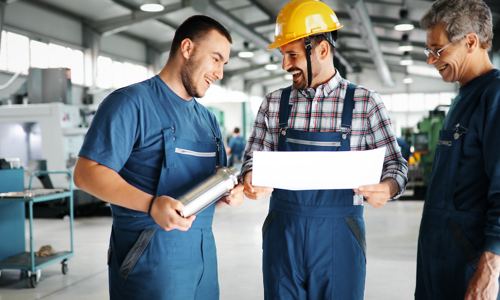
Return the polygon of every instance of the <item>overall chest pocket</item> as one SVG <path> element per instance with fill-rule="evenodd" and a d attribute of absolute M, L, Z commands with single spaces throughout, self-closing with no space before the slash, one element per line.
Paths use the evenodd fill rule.
<path fill-rule="evenodd" d="M 187 149 L 181 148 L 175 148 L 175 153 L 179 154 L 192 156 L 197 157 L 216 157 L 216 151 L 212 152 L 200 151 L 195 151 Z"/>
<path fill-rule="evenodd" d="M 314 141 L 302 139 L 291 138 L 287 138 L 286 141 L 288 143 L 304 145 L 310 146 L 325 147 L 339 147 L 341 146 L 341 142 L 333 141 Z"/>

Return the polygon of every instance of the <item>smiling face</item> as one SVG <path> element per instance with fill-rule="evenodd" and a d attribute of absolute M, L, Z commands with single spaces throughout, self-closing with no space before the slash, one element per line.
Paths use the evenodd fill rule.
<path fill-rule="evenodd" d="M 467 49 L 465 46 L 465 38 L 449 46 L 439 53 L 441 58 L 437 59 L 434 55 L 430 54 L 427 60 L 427 63 L 434 66 L 439 72 L 444 82 L 457 82 L 457 80 L 460 84 L 467 75 L 467 65 L 466 61 L 467 57 Z M 449 44 L 451 42 L 446 35 L 445 27 L 444 23 L 439 23 L 427 29 L 427 40 L 426 44 L 429 49 L 438 50 Z"/>
<path fill-rule="evenodd" d="M 205 96 L 206 92 L 212 83 L 223 78 L 223 66 L 228 62 L 230 51 L 230 43 L 227 38 L 215 30 L 211 30 L 203 39 L 198 40 L 181 71 L 181 79 L 185 89 L 190 96 L 200 98 Z"/>
<path fill-rule="evenodd" d="M 306 52 L 304 43 L 303 39 L 300 39 L 281 46 L 280 50 L 283 56 L 283 61 L 282 68 L 286 71 L 293 75 L 293 88 L 299 90 L 306 89 L 308 84 L 307 79 L 308 78 Z M 316 86 L 314 78 L 318 75 L 321 70 L 321 64 L 319 63 L 314 50 L 312 52 L 311 58 L 312 78 L 311 87 Z"/>

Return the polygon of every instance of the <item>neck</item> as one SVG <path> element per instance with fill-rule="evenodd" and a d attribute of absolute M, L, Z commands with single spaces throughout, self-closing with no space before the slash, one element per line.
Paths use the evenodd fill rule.
<path fill-rule="evenodd" d="M 335 76 L 337 71 L 336 70 L 335 68 L 331 68 L 333 69 L 328 72 L 321 72 L 323 73 L 316 76 L 313 79 L 310 87 L 316 90 L 318 86 L 322 85 L 328 82 Z"/>
<path fill-rule="evenodd" d="M 311 82 L 310 88 L 312 88 L 316 90 L 318 86 L 326 83 L 332 79 L 336 75 L 336 71 L 335 67 L 333 63 L 333 55 L 328 55 L 320 59 L 319 59 L 312 65 L 313 73 L 317 72 L 313 78 Z"/>
<path fill-rule="evenodd" d="M 487 51 L 482 49 L 473 54 L 464 64 L 463 78 L 458 80 L 459 85 L 462 86 L 474 79 L 481 76 L 494 69 L 494 67 L 489 59 Z"/>
<path fill-rule="evenodd" d="M 158 74 L 158 75 L 168 86 L 173 92 L 183 99 L 188 101 L 192 100 L 193 97 L 189 95 L 183 84 L 181 76 L 181 72 L 183 65 L 182 60 L 174 57 L 169 59 L 164 67 Z"/>

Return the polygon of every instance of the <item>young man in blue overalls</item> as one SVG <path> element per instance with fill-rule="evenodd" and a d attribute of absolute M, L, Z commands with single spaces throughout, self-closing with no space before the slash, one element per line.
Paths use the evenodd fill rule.
<path fill-rule="evenodd" d="M 244 157 L 243 167 L 245 194 L 252 199 L 258 199 L 273 190 L 269 188 L 252 186 L 252 151 L 353 151 L 386 147 L 384 166 L 380 184 L 361 187 L 355 190 L 328 190 L 296 191 L 275 189 L 272 194 L 268 216 L 263 227 L 263 267 L 265 299 L 363 299 L 366 270 L 364 225 L 363 216 L 363 197 L 374 207 L 382 207 L 389 198 L 402 194 L 406 185 L 407 163 L 402 157 L 387 112 L 379 95 L 375 92 L 362 87 L 353 85 L 339 75 L 333 64 L 334 51 L 337 31 L 342 27 L 332 9 L 320 1 L 306 0 L 293 0 L 281 10 L 276 23 L 275 41 L 267 49 L 280 48 L 283 58 L 283 69 L 293 74 L 293 86 L 270 93 L 262 103 Z M 305 161 L 289 163 L 309 163 Z"/>
<path fill-rule="evenodd" d="M 204 96 L 211 83 L 223 78 L 223 65 L 229 60 L 231 38 L 227 30 L 215 20 L 205 16 L 194 16 L 189 18 L 176 30 L 168 62 L 159 74 L 148 80 L 118 90 L 109 95 L 100 106 L 86 136 L 75 170 L 75 185 L 112 205 L 113 225 L 108 255 L 110 299 L 198 300 L 219 300 L 219 292 L 215 243 L 211 227 L 215 208 L 227 205 L 237 206 L 243 201 L 243 187 L 239 185 L 233 189 L 229 195 L 195 216 L 183 218 L 177 213 L 185 207 L 175 199 L 213 174 L 217 168 L 225 165 L 227 160 L 218 123 L 214 115 L 194 98 Z"/>

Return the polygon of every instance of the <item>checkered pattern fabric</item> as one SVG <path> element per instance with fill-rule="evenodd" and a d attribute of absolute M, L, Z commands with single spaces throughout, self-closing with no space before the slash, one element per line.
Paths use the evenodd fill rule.
<path fill-rule="evenodd" d="M 392 178 L 398 182 L 400 189 L 395 199 L 404 192 L 407 181 L 407 162 L 402 158 L 391 123 L 388 113 L 378 93 L 359 86 L 355 90 L 354 96 L 355 106 L 353 114 L 350 145 L 352 151 L 355 151 L 386 147 L 386 151 L 383 172 L 381 179 Z M 335 76 L 326 83 L 317 87 L 317 89 L 299 90 L 292 89 L 290 102 L 292 106 L 288 123 L 289 128 L 301 131 L 326 132 L 341 132 L 341 122 L 344 99 L 349 81 L 342 78 L 337 71 Z M 279 115 L 280 100 L 282 88 L 267 95 L 260 107 L 255 121 L 253 131 L 249 139 L 245 150 L 242 171 L 243 176 L 252 169 L 253 151 L 278 151 Z M 355 197 L 354 204 L 362 205 L 362 198 Z M 307 98 L 307 93 L 314 94 L 313 98 Z"/>

